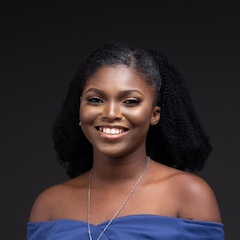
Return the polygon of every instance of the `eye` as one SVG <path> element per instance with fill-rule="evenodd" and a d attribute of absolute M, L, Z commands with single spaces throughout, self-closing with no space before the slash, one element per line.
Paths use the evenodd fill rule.
<path fill-rule="evenodd" d="M 130 99 L 126 99 L 123 103 L 126 105 L 130 106 L 134 106 L 140 104 L 140 100 L 135 98 L 128 98 Z"/>
<path fill-rule="evenodd" d="M 87 100 L 90 104 L 95 105 L 97 105 L 103 103 L 103 100 L 99 99 L 101 98 L 95 97 L 90 97 L 92 98 L 88 98 Z"/>

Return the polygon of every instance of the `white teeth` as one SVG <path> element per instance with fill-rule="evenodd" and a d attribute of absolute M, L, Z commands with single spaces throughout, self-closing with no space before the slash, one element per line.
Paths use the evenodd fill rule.
<path fill-rule="evenodd" d="M 99 131 L 103 132 L 104 133 L 112 135 L 116 135 L 121 133 L 125 131 L 123 129 L 115 128 L 100 127 L 99 126 Z"/>

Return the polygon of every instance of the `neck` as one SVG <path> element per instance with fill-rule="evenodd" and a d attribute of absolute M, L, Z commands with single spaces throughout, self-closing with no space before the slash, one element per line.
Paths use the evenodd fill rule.
<path fill-rule="evenodd" d="M 102 156 L 98 156 L 94 157 L 93 168 L 92 170 L 96 179 L 97 177 L 99 181 L 122 181 L 131 179 L 135 179 L 144 168 L 146 165 L 147 154 L 142 154 L 142 155 L 128 156 L 127 157 L 115 158 Z"/>

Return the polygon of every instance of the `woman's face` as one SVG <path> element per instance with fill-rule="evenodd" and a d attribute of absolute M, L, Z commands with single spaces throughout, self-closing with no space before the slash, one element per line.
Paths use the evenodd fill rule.
<path fill-rule="evenodd" d="M 84 133 L 93 146 L 94 153 L 98 153 L 111 157 L 122 157 L 127 154 L 140 150 L 141 148 L 145 150 L 145 141 L 149 126 L 154 125 L 160 120 L 160 108 L 157 106 L 153 106 L 154 91 L 145 81 L 141 76 L 121 64 L 120 66 L 114 67 L 103 67 L 97 70 L 88 80 L 83 90 L 80 107 L 80 112 L 81 126 Z"/>

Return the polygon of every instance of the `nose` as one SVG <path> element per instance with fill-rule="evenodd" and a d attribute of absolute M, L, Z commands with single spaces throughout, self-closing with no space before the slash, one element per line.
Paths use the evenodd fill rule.
<path fill-rule="evenodd" d="M 109 102 L 111 103 L 106 103 L 103 109 L 102 115 L 102 119 L 106 121 L 110 121 L 111 123 L 111 121 L 120 120 L 122 119 L 121 109 L 119 105 L 118 104 L 114 102 Z"/>

